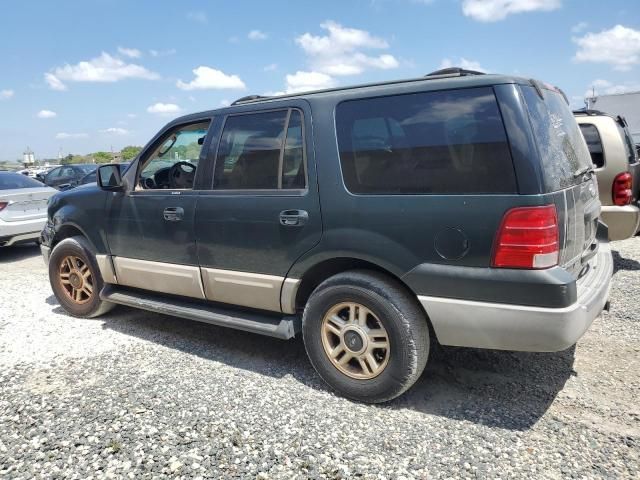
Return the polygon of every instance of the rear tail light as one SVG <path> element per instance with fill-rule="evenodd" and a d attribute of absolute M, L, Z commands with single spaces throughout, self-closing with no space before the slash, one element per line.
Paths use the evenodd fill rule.
<path fill-rule="evenodd" d="M 0 202 L 0 211 L 2 211 L 8 204 L 8 202 Z"/>
<path fill-rule="evenodd" d="M 623 172 L 616 176 L 613 182 L 612 194 L 614 205 L 620 206 L 629 205 L 632 200 L 632 176 L 627 172 Z"/>
<path fill-rule="evenodd" d="M 559 240 L 558 225 L 556 209 L 554 205 L 526 207 L 514 208 L 506 212 L 497 233 L 492 262 L 492 267 L 505 268 L 534 269 L 548 268 L 558 264 L 559 252 Z"/>

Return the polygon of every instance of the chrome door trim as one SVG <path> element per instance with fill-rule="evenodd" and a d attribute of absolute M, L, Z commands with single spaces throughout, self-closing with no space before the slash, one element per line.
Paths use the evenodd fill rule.
<path fill-rule="evenodd" d="M 281 312 L 281 291 L 285 278 L 280 276 L 207 268 L 201 268 L 206 298 L 213 301 L 266 310 Z"/>
<path fill-rule="evenodd" d="M 171 294 L 205 299 L 199 267 L 143 260 L 114 256 L 113 261 L 117 278 L 120 285 Z"/>

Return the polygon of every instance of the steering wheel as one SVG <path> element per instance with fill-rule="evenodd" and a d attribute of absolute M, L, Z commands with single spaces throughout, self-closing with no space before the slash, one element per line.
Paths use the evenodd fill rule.
<path fill-rule="evenodd" d="M 172 166 L 169 171 L 169 184 L 171 189 L 192 189 L 194 181 L 196 166 L 189 162 L 181 161 Z"/>

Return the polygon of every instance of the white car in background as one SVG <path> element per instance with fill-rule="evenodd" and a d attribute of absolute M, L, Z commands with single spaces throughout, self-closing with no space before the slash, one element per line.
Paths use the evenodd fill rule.
<path fill-rule="evenodd" d="M 46 186 L 36 180 L 24 175 L 14 172 L 0 171 L 0 247 L 9 246 L 19 243 L 34 242 L 38 240 L 41 231 L 46 221 L 48 199 L 58 191 Z"/>

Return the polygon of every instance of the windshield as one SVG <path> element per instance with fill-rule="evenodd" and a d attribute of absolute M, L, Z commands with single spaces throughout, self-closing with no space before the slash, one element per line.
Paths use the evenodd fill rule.
<path fill-rule="evenodd" d="M 533 130 L 543 166 L 543 171 L 547 191 L 552 192 L 573 186 L 582 183 L 583 177 L 579 172 L 585 172 L 593 166 L 587 145 L 578 125 L 569 107 L 561 94 L 547 89 L 542 90 L 545 99 L 541 99 L 534 87 L 522 86 L 522 91 L 528 108 Z"/>
<path fill-rule="evenodd" d="M 25 188 L 35 188 L 44 187 L 44 185 L 38 181 L 24 175 L 18 173 L 8 172 L 0 172 L 0 190 L 5 190 Z"/>
<path fill-rule="evenodd" d="M 86 174 L 90 173 L 96 170 L 97 169 L 97 165 L 77 165 L 75 166 L 82 170 L 83 173 Z"/>

